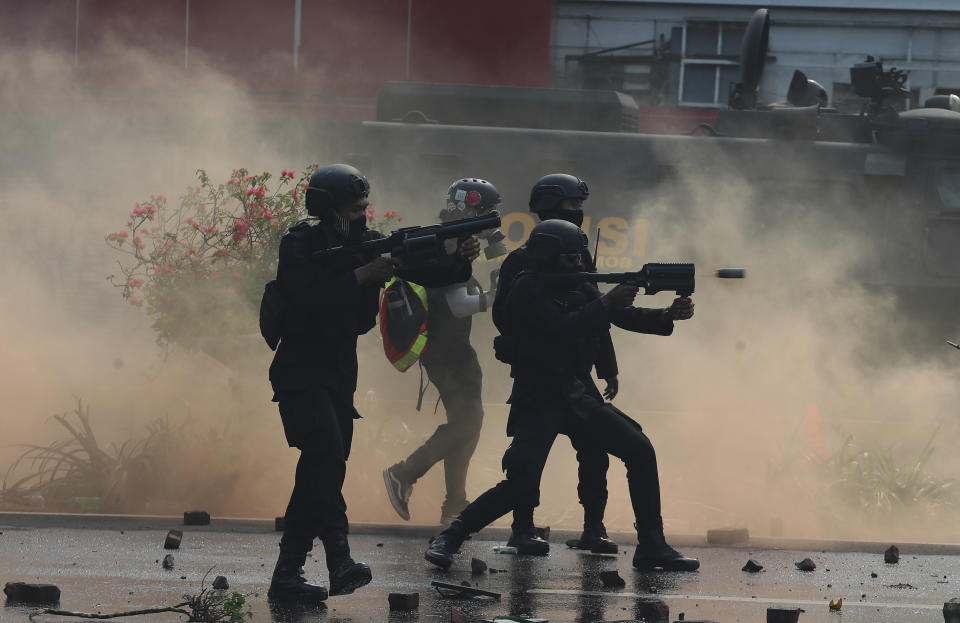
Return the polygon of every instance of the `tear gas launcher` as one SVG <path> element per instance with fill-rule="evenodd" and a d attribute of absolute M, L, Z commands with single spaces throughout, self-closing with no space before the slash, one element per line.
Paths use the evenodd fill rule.
<path fill-rule="evenodd" d="M 336 259 L 360 256 L 367 262 L 379 257 L 398 258 L 402 267 L 410 267 L 454 253 L 461 241 L 485 231 L 498 228 L 502 222 L 498 212 L 494 211 L 487 215 L 425 226 L 415 226 L 398 229 L 383 238 L 367 241 L 354 245 L 335 247 L 318 251 L 313 254 L 314 259 L 329 258 Z"/>
<path fill-rule="evenodd" d="M 545 284 L 570 285 L 588 282 L 618 284 L 625 283 L 634 284 L 644 289 L 644 294 L 650 295 L 665 291 L 671 291 L 680 296 L 689 296 L 695 291 L 695 265 L 691 263 L 647 263 L 638 271 L 611 273 L 557 273 L 541 274 L 540 278 Z M 745 279 L 745 269 L 734 268 L 718 269 L 715 273 L 716 278 L 733 279 Z"/>

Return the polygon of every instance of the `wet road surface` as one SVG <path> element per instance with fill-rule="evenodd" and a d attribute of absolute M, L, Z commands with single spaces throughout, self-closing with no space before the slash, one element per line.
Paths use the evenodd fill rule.
<path fill-rule="evenodd" d="M 493 553 L 492 546 L 504 543 L 505 530 L 487 530 L 466 543 L 452 569 L 443 573 L 422 559 L 432 527 L 355 526 L 350 539 L 354 558 L 372 566 L 373 582 L 352 595 L 331 597 L 323 607 L 295 610 L 272 607 L 265 598 L 279 538 L 270 521 L 214 520 L 209 527 L 183 526 L 179 518 L 0 514 L 0 583 L 19 581 L 57 584 L 62 590 L 60 609 L 89 612 L 110 612 L 177 604 L 184 593 L 198 593 L 205 573 L 208 586 L 216 575 L 227 576 L 231 589 L 247 594 L 256 621 L 294 623 L 311 621 L 348 622 L 450 621 L 451 607 L 461 608 L 472 621 L 507 614 L 579 623 L 634 620 L 650 598 L 668 603 L 671 621 L 708 619 L 722 623 L 766 621 L 766 609 L 771 606 L 804 608 L 800 621 L 873 622 L 940 622 L 943 602 L 960 594 L 960 547 L 898 543 L 902 558 L 896 566 L 883 563 L 883 544 L 754 542 L 742 547 L 706 546 L 702 537 L 670 538 L 684 553 L 701 559 L 701 569 L 694 573 L 639 573 L 631 568 L 632 547 L 625 535 L 618 535 L 622 553 L 615 556 L 587 555 L 564 547 L 568 533 L 554 534 L 548 557 L 524 557 Z M 429 585 L 433 579 L 458 584 L 466 580 L 476 587 L 501 594 L 502 598 L 443 598 Z M 420 593 L 420 607 L 412 612 L 390 613 L 386 597 L 390 592 Z M 0 622 L 24 622 L 36 607 L 6 603 L 0 610 Z M 327 583 L 321 547 L 304 567 L 309 580 Z M 616 569 L 627 584 L 623 589 L 604 588 L 599 573 Z M 169 528 L 184 532 L 180 550 L 163 550 L 163 540 Z M 470 558 L 477 557 L 501 572 L 471 575 Z M 178 615 L 168 613 L 116 619 L 130 621 L 175 621 Z M 809 556 L 818 566 L 813 572 L 798 571 L 793 564 Z M 758 561 L 765 569 L 755 575 L 740 570 L 748 558 Z M 841 612 L 829 612 L 828 600 L 844 598 Z M 163 569 L 161 563 L 167 553 L 174 555 L 175 568 Z M 82 620 L 44 615 L 36 621 Z"/>

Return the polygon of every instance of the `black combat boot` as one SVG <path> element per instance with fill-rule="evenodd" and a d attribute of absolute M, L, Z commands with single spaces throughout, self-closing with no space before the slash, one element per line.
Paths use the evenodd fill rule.
<path fill-rule="evenodd" d="M 468 532 L 461 521 L 458 519 L 453 521 L 450 525 L 433 540 L 425 554 L 425 560 L 445 570 L 449 569 L 453 562 L 453 558 L 468 535 Z"/>
<path fill-rule="evenodd" d="M 668 571 L 694 571 L 698 569 L 700 564 L 697 559 L 685 557 L 666 543 L 663 532 L 662 519 L 658 518 L 653 522 L 643 526 L 637 525 L 638 541 L 633 558 L 633 565 L 637 570 L 646 571 L 658 568 Z"/>
<path fill-rule="evenodd" d="M 334 533 L 323 538 L 327 565 L 330 576 L 330 596 L 349 594 L 371 582 L 372 574 L 368 565 L 355 562 L 351 557 L 346 534 L 340 533 Z"/>
<path fill-rule="evenodd" d="M 580 538 L 571 545 L 572 549 L 584 550 L 588 550 L 593 553 L 604 554 L 618 554 L 618 545 L 608 537 L 605 527 L 602 522 L 595 524 L 585 524 Z"/>
<path fill-rule="evenodd" d="M 525 555 L 547 555 L 550 549 L 549 542 L 537 536 L 535 529 L 531 527 L 532 528 L 514 529 L 507 543 L 508 546 L 516 547 L 518 554 Z"/>
<path fill-rule="evenodd" d="M 294 553 L 281 549 L 268 592 L 268 598 L 273 601 L 306 604 L 317 604 L 327 599 L 329 593 L 325 587 L 307 583 L 302 574 L 302 567 L 305 561 L 306 553 Z"/>

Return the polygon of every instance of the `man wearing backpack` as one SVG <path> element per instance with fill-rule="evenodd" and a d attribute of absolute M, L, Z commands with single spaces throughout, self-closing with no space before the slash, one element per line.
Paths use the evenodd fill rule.
<path fill-rule="evenodd" d="M 403 268 L 397 259 L 379 257 L 369 262 L 359 254 L 346 258 L 314 258 L 315 252 L 333 247 L 348 247 L 383 236 L 366 228 L 365 215 L 371 186 L 361 172 L 350 165 L 338 164 L 321 167 L 312 175 L 306 193 L 306 212 L 316 220 L 299 222 L 280 241 L 277 287 L 285 302 L 279 345 L 270 368 L 270 378 L 289 445 L 300 450 L 294 487 L 285 515 L 285 527 L 268 595 L 271 600 L 314 604 L 327 598 L 327 588 L 307 583 L 300 572 L 317 536 L 323 541 L 332 595 L 347 594 L 371 581 L 370 568 L 350 558 L 346 505 L 341 492 L 352 439 L 353 420 L 359 417 L 353 405 L 358 373 L 357 338 L 375 326 L 381 285 L 395 275 L 432 287 L 440 287 L 470 279 L 472 262 L 479 254 L 480 243 L 472 237 L 460 243 L 455 253 L 415 270 Z"/>
<path fill-rule="evenodd" d="M 427 346 L 419 358 L 430 380 L 437 388 L 444 406 L 447 423 L 441 424 L 427 441 L 405 459 L 384 470 L 383 477 L 391 505 L 404 520 L 409 520 L 408 503 L 414 483 L 438 462 L 443 461 L 446 491 L 446 496 L 441 508 L 440 524 L 447 525 L 468 505 L 465 487 L 469 463 L 479 439 L 483 415 L 481 396 L 482 372 L 475 351 L 470 343 L 472 315 L 489 310 L 493 300 L 493 283 L 490 291 L 484 292 L 475 278 L 467 282 L 446 287 L 427 289 Z M 447 190 L 446 207 L 440 214 L 440 222 L 445 222 L 486 215 L 500 205 L 500 196 L 496 188 L 488 181 L 476 178 L 466 178 L 455 181 Z M 486 258 L 491 259 L 507 253 L 499 229 L 482 236 L 487 239 Z"/>

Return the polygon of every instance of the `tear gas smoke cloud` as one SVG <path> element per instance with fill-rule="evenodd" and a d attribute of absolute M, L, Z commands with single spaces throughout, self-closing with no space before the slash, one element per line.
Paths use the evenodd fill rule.
<path fill-rule="evenodd" d="M 221 74 L 202 72 L 203 91 L 171 94 L 152 85 L 175 83 L 177 68 L 160 66 L 130 50 L 117 50 L 117 62 L 136 67 L 144 82 L 124 86 L 146 109 L 128 117 L 108 92 L 69 87 L 69 69 L 45 53 L 32 51 L 0 61 L 2 83 L 43 86 L 0 93 L 2 108 L 17 112 L 0 120 L 3 165 L 0 324 L 5 351 L 0 363 L 2 396 L 0 466 L 6 467 L 19 452 L 12 444 L 44 443 L 61 434 L 46 417 L 72 409 L 78 396 L 86 401 L 102 444 L 140 437 L 151 418 L 166 417 L 212 439 L 188 467 L 219 494 L 200 498 L 212 513 L 268 517 L 282 513 L 292 481 L 296 452 L 286 448 L 266 377 L 267 352 L 240 376 L 200 353 L 158 352 L 144 314 L 127 306 L 105 280 L 116 259 L 103 243 L 103 234 L 120 228 L 134 202 L 156 192 L 175 198 L 202 167 L 218 179 L 239 165 L 254 170 L 300 167 L 318 158 L 310 146 L 255 123 L 258 104 Z M 894 445 L 913 457 L 940 423 L 935 460 L 928 468 L 949 477 L 958 471 L 949 449 L 957 441 L 955 372 L 872 346 L 910 328 L 909 318 L 894 324 L 892 301 L 847 283 L 849 275 L 870 260 L 870 237 L 844 234 L 828 214 L 805 212 L 788 227 L 757 228 L 771 208 L 756 206 L 750 184 L 733 171 L 725 175 L 683 179 L 684 194 L 631 197 L 637 215 L 653 225 L 646 261 L 694 260 L 702 275 L 721 265 L 742 265 L 750 270 L 746 282 L 699 281 L 696 318 L 679 324 L 672 338 L 633 335 L 614 329 L 621 370 L 619 405 L 642 424 L 658 448 L 667 532 L 698 532 L 720 525 L 748 525 L 757 534 L 767 533 L 772 519 L 781 518 L 789 536 L 918 537 L 949 540 L 957 536 L 948 526 L 915 521 L 865 526 L 862 518 L 824 495 L 822 468 L 807 467 L 801 457 L 817 450 L 818 436 L 807 414 L 819 414 L 824 450 L 832 453 L 849 433 L 865 444 Z M 361 339 L 361 379 L 356 402 L 366 417 L 358 423 L 345 491 L 352 521 L 390 521 L 396 519 L 381 491 L 380 470 L 410 453 L 443 418 L 433 413 L 434 390 L 427 394 L 423 413 L 415 414 L 416 375 L 395 373 L 383 358 L 375 333 Z M 475 496 L 501 478 L 509 371 L 492 357 L 490 319 L 474 320 L 474 342 L 483 365 L 486 421 L 468 481 L 468 493 Z M 538 523 L 577 528 L 583 518 L 575 495 L 576 464 L 568 442 L 559 439 L 545 471 Z M 444 491 L 439 466 L 417 484 L 410 504 L 414 522 L 433 523 Z M 623 468 L 612 460 L 607 527 L 628 532 L 632 523 Z M 442 205 L 438 187 L 436 206 L 390 201 L 412 223 L 431 222 Z M 197 491 L 185 490 L 183 498 L 153 501 L 156 512 L 180 512 Z M 666 306 L 669 296 L 637 299 L 639 305 Z M 677 217 L 677 204 L 702 207 Z M 874 365 L 879 356 L 898 363 Z"/>

